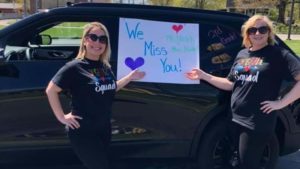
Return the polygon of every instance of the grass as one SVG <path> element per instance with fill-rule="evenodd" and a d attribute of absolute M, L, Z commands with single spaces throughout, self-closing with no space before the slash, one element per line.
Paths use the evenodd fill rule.
<path fill-rule="evenodd" d="M 83 28 L 77 27 L 79 28 L 75 28 L 75 27 L 71 29 L 69 28 L 58 27 L 54 27 L 41 33 L 42 34 L 52 35 L 50 36 L 53 38 L 79 38 L 77 39 L 81 38 L 83 30 Z"/>
<path fill-rule="evenodd" d="M 67 23 L 60 24 L 49 29 L 41 33 L 41 34 L 45 34 L 49 35 L 53 38 L 55 39 L 60 38 L 65 38 L 70 39 L 68 38 L 75 39 L 80 39 L 82 35 L 84 25 L 87 23 L 83 22 L 65 22 Z M 12 20 L 8 23 L 11 24 L 17 21 L 14 20 Z M 4 25 L 0 25 L 0 29 L 4 28 L 5 27 Z"/>
<path fill-rule="evenodd" d="M 67 23 L 63 23 L 56 26 L 41 33 L 42 34 L 47 34 L 51 36 L 53 38 L 75 38 L 80 39 L 82 35 L 83 29 L 83 28 L 86 23 L 82 22 L 65 22 Z"/>
<path fill-rule="evenodd" d="M 300 40 L 286 40 L 284 41 L 299 57 L 300 55 Z"/>

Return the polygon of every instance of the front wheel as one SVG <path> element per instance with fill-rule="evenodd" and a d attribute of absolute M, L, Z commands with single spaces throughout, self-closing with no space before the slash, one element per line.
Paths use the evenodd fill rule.
<path fill-rule="evenodd" d="M 211 125 L 204 135 L 199 147 L 198 154 L 198 169 L 233 169 L 237 167 L 238 163 L 237 157 L 237 152 L 228 131 L 229 121 L 223 119 L 218 121 L 217 121 Z M 266 147 L 264 151 L 263 156 L 261 160 L 261 169 L 272 169 L 275 167 L 279 152 L 279 146 L 278 141 L 275 135 L 274 135 Z"/>

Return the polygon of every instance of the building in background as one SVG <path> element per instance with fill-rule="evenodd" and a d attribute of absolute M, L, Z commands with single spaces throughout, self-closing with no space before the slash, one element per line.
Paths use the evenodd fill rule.
<path fill-rule="evenodd" d="M 236 0 L 227 0 L 226 2 L 226 6 L 227 12 L 241 13 L 245 14 L 249 16 L 252 16 L 259 13 L 259 14 L 263 14 L 266 15 L 269 13 L 269 9 L 273 7 L 271 4 L 266 4 L 268 3 L 262 4 L 253 4 L 253 1 L 249 0 L 238 1 Z"/>
<path fill-rule="evenodd" d="M 89 2 L 98 3 L 121 3 L 142 4 L 146 4 L 148 0 L 21 0 L 23 1 L 12 0 L 13 3 L 0 3 L 0 19 L 17 18 L 22 18 L 40 11 L 42 11 L 46 9 L 50 9 L 52 8 L 65 6 L 67 2 L 80 3 L 85 3 Z"/>
<path fill-rule="evenodd" d="M 98 3 L 111 3 L 112 0 L 50 0 L 30 0 L 30 4 L 28 6 L 30 10 L 30 14 L 34 13 L 40 10 L 46 9 L 50 9 L 52 8 L 66 6 L 67 1 L 68 2 L 79 3 L 91 2 Z"/>
<path fill-rule="evenodd" d="M 0 19 L 7 19 L 18 18 L 22 16 L 22 6 L 21 4 L 11 3 L 0 3 Z"/>

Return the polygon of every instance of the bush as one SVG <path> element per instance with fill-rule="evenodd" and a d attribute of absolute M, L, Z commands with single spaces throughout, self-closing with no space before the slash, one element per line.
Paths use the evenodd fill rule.
<path fill-rule="evenodd" d="M 274 21 L 277 20 L 278 16 L 278 14 L 277 9 L 271 9 L 270 8 L 268 17 L 272 20 Z"/>
<path fill-rule="evenodd" d="M 276 33 L 280 34 L 284 34 L 288 33 L 289 27 L 289 26 L 284 24 L 278 23 L 275 25 L 275 29 Z M 291 33 L 294 34 L 300 34 L 300 25 L 297 24 L 293 24 L 291 28 Z"/>

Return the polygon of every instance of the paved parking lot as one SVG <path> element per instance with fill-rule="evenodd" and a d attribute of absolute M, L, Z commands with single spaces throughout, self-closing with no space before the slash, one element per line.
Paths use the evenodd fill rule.
<path fill-rule="evenodd" d="M 300 169 L 300 151 L 297 152 L 289 155 L 288 155 L 281 157 L 280 158 L 278 162 L 277 168 L 275 169 Z"/>
<path fill-rule="evenodd" d="M 286 156 L 284 156 L 279 158 L 278 164 L 276 168 L 274 169 L 300 169 L 300 151 L 297 152 Z M 170 166 L 164 165 L 166 164 L 155 163 L 151 163 L 151 165 L 143 165 L 136 163 L 135 162 L 134 167 L 130 165 L 128 166 L 124 166 L 123 164 L 117 165 L 119 166 L 112 168 L 115 169 L 185 169 L 184 165 L 177 165 L 177 164 Z M 1 167 L 1 169 L 87 169 L 80 165 L 62 165 L 56 166 L 58 165 L 54 165 L 52 166 L 34 166 L 26 167 L 22 166 L 16 167 L 4 167 L 6 168 Z"/>

